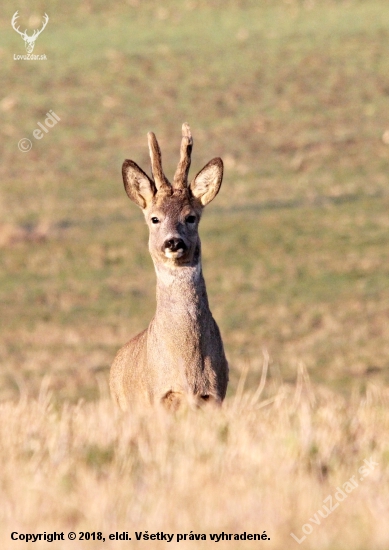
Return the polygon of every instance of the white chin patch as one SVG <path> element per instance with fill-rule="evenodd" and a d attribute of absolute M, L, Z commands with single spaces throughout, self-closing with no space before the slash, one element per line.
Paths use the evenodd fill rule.
<path fill-rule="evenodd" d="M 177 259 L 183 256 L 184 252 L 185 251 L 181 248 L 174 252 L 168 249 L 165 249 L 165 256 L 170 259 Z"/>

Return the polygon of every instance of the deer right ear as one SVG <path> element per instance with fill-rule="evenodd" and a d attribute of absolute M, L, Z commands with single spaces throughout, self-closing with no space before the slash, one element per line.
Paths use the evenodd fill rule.
<path fill-rule="evenodd" d="M 217 194 L 221 186 L 223 175 L 223 161 L 219 158 L 214 158 L 198 173 L 190 185 L 190 189 L 193 196 L 200 200 L 202 206 L 204 206 L 211 202 Z"/>
<path fill-rule="evenodd" d="M 124 186 L 128 197 L 142 209 L 146 208 L 147 204 L 151 201 L 156 192 L 155 184 L 147 175 L 136 163 L 130 160 L 125 160 L 122 167 L 122 171 Z"/>

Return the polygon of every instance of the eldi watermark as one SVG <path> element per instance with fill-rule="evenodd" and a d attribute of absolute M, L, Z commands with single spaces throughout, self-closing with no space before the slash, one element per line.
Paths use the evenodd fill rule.
<path fill-rule="evenodd" d="M 40 140 L 44 137 L 45 133 L 48 133 L 50 128 L 54 127 L 61 119 L 51 109 L 46 115 L 46 119 L 44 120 L 44 124 L 38 121 L 37 125 L 41 128 L 37 128 L 31 133 L 35 139 Z M 32 141 L 27 138 L 22 138 L 18 143 L 18 147 L 20 151 L 25 153 L 30 151 L 32 147 Z"/>
<path fill-rule="evenodd" d="M 322 519 L 326 519 L 332 512 L 338 508 L 340 503 L 344 501 L 349 495 L 353 491 L 359 486 L 358 481 L 356 478 L 359 477 L 359 481 L 363 481 L 374 469 L 379 464 L 370 457 L 370 459 L 364 459 L 363 464 L 358 470 L 359 476 L 354 475 L 341 485 L 337 487 L 333 497 L 332 495 L 328 495 L 323 501 L 324 505 L 314 513 L 312 517 L 302 527 L 303 537 L 300 533 L 298 536 L 291 531 L 290 536 L 300 545 L 313 531 L 315 526 L 321 525 Z"/>

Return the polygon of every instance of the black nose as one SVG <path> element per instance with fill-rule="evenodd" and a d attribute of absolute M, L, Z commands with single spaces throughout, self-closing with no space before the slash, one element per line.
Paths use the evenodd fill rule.
<path fill-rule="evenodd" d="M 183 240 L 179 238 L 172 238 L 165 241 L 164 246 L 165 249 L 169 249 L 170 251 L 175 252 L 181 249 L 184 251 L 188 248 L 187 247 Z"/>

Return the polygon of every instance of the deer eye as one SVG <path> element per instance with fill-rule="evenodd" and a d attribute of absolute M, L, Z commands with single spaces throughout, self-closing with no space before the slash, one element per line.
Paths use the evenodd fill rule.
<path fill-rule="evenodd" d="M 189 215 L 189 217 L 188 215 L 185 221 L 190 224 L 191 224 L 195 223 L 196 219 L 197 218 L 193 215 Z"/>
<path fill-rule="evenodd" d="M 159 223 L 159 219 L 156 217 L 152 217 L 151 220 L 153 224 L 155 224 Z"/>

